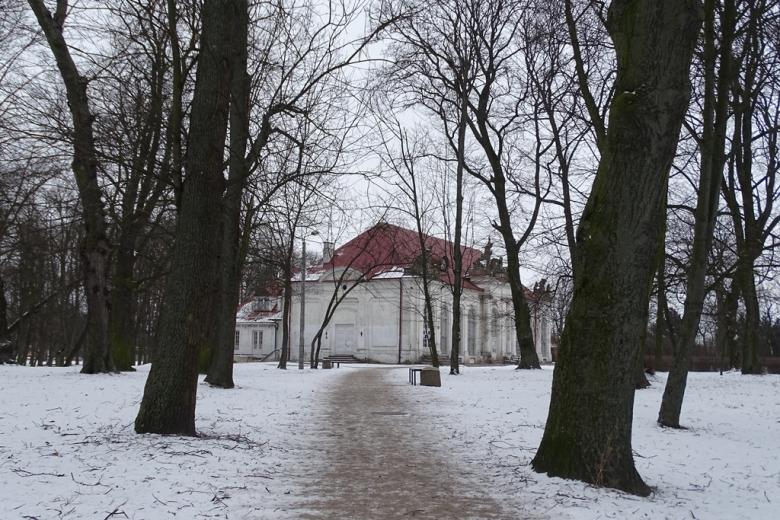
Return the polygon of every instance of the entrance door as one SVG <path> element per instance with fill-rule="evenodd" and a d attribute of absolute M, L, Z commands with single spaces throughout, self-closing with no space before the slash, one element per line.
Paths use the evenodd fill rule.
<path fill-rule="evenodd" d="M 354 324 L 335 324 L 335 334 L 333 348 L 333 355 L 355 355 L 355 328 Z"/>

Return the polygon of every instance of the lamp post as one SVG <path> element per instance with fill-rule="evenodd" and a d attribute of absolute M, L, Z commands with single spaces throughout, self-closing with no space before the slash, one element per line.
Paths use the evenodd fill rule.
<path fill-rule="evenodd" d="M 298 366 L 299 370 L 304 370 L 304 353 L 305 347 L 304 343 L 305 317 L 305 295 L 306 273 L 306 237 L 305 235 L 301 237 L 302 243 L 301 276 L 301 294 L 300 313 L 299 336 L 299 343 Z M 318 235 L 318 233 L 315 229 L 309 236 L 314 236 Z"/>

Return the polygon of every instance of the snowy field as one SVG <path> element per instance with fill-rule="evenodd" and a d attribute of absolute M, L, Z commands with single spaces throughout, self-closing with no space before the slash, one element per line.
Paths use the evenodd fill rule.
<path fill-rule="evenodd" d="M 314 371 L 278 371 L 270 364 L 245 364 L 236 366 L 237 389 L 226 392 L 200 384 L 196 424 L 202 437 L 194 439 L 133 434 L 133 425 L 148 368 L 130 374 L 83 376 L 75 369 L 0 366 L 0 519 L 45 518 L 145 519 L 182 518 L 296 518 L 296 501 L 307 492 L 305 482 L 291 477 L 300 463 L 316 463 L 316 450 L 301 448 L 310 442 L 306 429 L 322 407 L 329 385 L 355 367 Z M 552 370 L 517 373 L 510 367 L 466 367 L 460 377 L 443 376 L 443 388 L 405 387 L 406 367 L 388 373 L 401 385 L 392 387 L 414 401 L 422 434 L 436 434 L 461 462 L 479 470 L 485 487 L 500 501 L 512 496 L 522 502 L 528 518 L 777 519 L 780 513 L 780 376 L 692 374 L 682 420 L 690 429 L 682 431 L 663 430 L 654 425 L 664 382 L 656 377 L 651 388 L 637 392 L 634 446 L 639 471 L 656 492 L 647 499 L 535 474 L 528 465 L 540 440 L 547 411 Z"/>
<path fill-rule="evenodd" d="M 656 421 L 666 375 L 650 376 L 652 387 L 636 392 L 633 446 L 637 470 L 654 490 L 653 496 L 642 498 L 537 474 L 529 466 L 541 439 L 548 409 L 552 369 L 519 373 L 508 367 L 467 368 L 461 377 L 443 377 L 443 389 L 414 389 L 433 417 L 433 424 L 443 437 L 450 438 L 464 460 L 480 460 L 484 462 L 486 478 L 494 484 L 497 495 L 523 494 L 533 518 L 614 519 L 725 519 L 775 520 L 780 518 L 780 375 L 744 376 L 738 373 L 690 373 L 681 422 L 689 429 L 680 431 L 658 428 Z"/>

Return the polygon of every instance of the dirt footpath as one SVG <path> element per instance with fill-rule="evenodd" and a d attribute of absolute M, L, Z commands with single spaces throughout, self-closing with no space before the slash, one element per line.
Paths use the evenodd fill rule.
<path fill-rule="evenodd" d="M 316 519 L 383 519 L 405 518 L 428 519 L 500 519 L 518 518 L 503 510 L 477 480 L 466 475 L 455 461 L 448 460 L 446 447 L 441 439 L 433 440 L 418 411 L 416 404 L 408 400 L 400 387 L 406 386 L 398 370 L 374 368 L 364 369 L 340 368 L 351 371 L 331 387 L 318 416 L 313 417 L 316 446 L 308 446 L 318 463 L 310 466 L 309 476 L 313 481 L 299 518 Z"/>

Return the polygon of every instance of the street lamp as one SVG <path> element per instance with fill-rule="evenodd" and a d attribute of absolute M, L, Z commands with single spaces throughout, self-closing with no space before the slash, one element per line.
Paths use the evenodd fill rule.
<path fill-rule="evenodd" d="M 306 235 L 301 237 L 302 245 L 301 274 L 301 290 L 299 342 L 298 366 L 299 370 L 304 370 L 304 348 L 305 308 L 305 294 L 306 272 Z M 315 236 L 319 234 L 318 231 L 314 230 L 307 236 Z"/>

